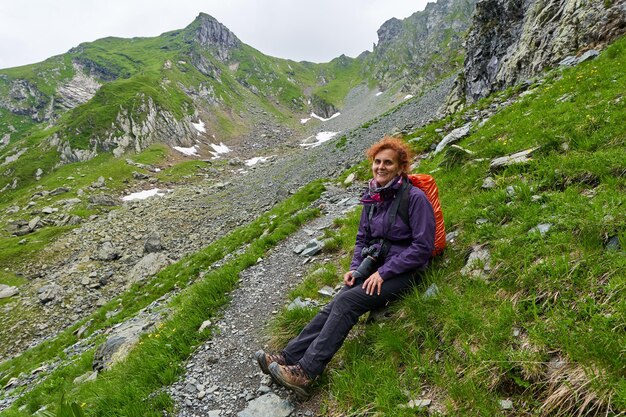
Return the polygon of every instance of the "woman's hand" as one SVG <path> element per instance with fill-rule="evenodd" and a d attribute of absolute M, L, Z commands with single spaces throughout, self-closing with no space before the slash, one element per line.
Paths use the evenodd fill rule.
<path fill-rule="evenodd" d="M 345 285 L 350 286 L 350 287 L 354 285 L 355 281 L 355 279 L 352 274 L 353 274 L 354 271 L 349 271 L 345 273 L 343 279 Z"/>
<path fill-rule="evenodd" d="M 383 280 L 378 271 L 377 271 L 365 280 L 362 286 L 363 289 L 365 289 L 367 295 L 374 295 L 376 292 L 376 295 L 380 295 L 382 285 L 384 281 Z"/>

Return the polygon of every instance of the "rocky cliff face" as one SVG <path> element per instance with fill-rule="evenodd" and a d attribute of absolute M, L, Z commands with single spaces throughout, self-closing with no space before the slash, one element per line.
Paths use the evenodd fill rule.
<path fill-rule="evenodd" d="M 373 52 L 364 56 L 366 73 L 372 75 L 379 83 L 382 89 L 386 89 L 396 81 L 400 81 L 404 92 L 419 93 L 424 86 L 448 75 L 461 67 L 462 57 L 461 51 L 465 32 L 469 27 L 476 0 L 439 0 L 435 3 L 429 3 L 423 12 L 418 12 L 403 20 L 393 18 L 384 23 L 378 31 L 378 44 L 374 46 Z"/>
<path fill-rule="evenodd" d="M 460 89 L 469 102 L 486 96 L 492 92 L 520 82 L 537 74 L 546 68 L 554 65 L 567 56 L 581 53 L 592 48 L 600 48 L 626 32 L 626 0 L 479 0 L 476 5 L 476 10 L 467 41 L 467 55 L 464 66 L 464 74 Z"/>
<path fill-rule="evenodd" d="M 74 77 L 67 82 L 59 86 L 58 91 L 57 105 L 63 108 L 63 110 L 69 110 L 87 102 L 96 94 L 101 85 L 91 74 L 86 74 L 82 66 L 81 67 L 76 61 L 73 65 L 75 70 Z"/>
<path fill-rule="evenodd" d="M 142 104 L 130 112 L 126 109 L 121 109 L 107 134 L 91 138 L 89 149 L 81 149 L 73 148 L 67 139 L 55 135 L 50 138 L 48 144 L 57 148 L 63 164 L 68 163 L 85 161 L 97 156 L 99 151 L 111 152 L 117 157 L 121 157 L 126 151 L 133 151 L 140 152 L 154 143 L 163 143 L 173 146 L 189 147 L 195 144 L 195 139 L 199 133 L 192 128 L 192 117 L 186 116 L 179 120 L 169 111 L 159 108 L 150 97 L 143 97 Z"/>
<path fill-rule="evenodd" d="M 37 122 L 41 122 L 47 119 L 49 116 L 50 99 L 43 94 L 34 84 L 24 79 L 9 80 L 8 77 L 3 77 L 2 81 L 8 84 L 8 93 L 5 97 L 0 96 L 0 107 L 15 115 L 22 116 L 26 116 Z"/>

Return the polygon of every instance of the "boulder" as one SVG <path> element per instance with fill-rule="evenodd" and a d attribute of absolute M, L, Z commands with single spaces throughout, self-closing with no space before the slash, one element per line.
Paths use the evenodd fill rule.
<path fill-rule="evenodd" d="M 548 223 L 542 223 L 530 229 L 528 233 L 531 234 L 537 232 L 539 232 L 541 236 L 543 236 L 552 228 L 552 224 Z"/>
<path fill-rule="evenodd" d="M 151 233 L 147 238 L 144 244 L 144 253 L 153 253 L 158 252 L 162 250 L 162 246 L 160 234 L 156 231 Z"/>
<path fill-rule="evenodd" d="M 481 188 L 486 189 L 492 189 L 496 187 L 496 183 L 494 179 L 492 177 L 489 177 L 485 178 L 481 187 Z"/>
<path fill-rule="evenodd" d="M 159 314 L 151 314 L 153 315 L 141 317 L 134 317 L 113 330 L 107 340 L 96 349 L 92 366 L 93 370 L 97 371 L 108 370 L 115 364 L 125 359 L 134 346 L 137 344 L 141 335 L 154 329 L 156 322 L 160 320 Z"/>
<path fill-rule="evenodd" d="M 38 217 L 33 218 L 28 224 L 28 228 L 32 231 L 36 230 L 38 228 L 42 227 L 41 218 L 37 216 Z"/>
<path fill-rule="evenodd" d="M 132 174 L 134 179 L 141 180 L 146 180 L 150 178 L 149 176 L 143 173 L 138 172 L 134 170 Z"/>
<path fill-rule="evenodd" d="M 355 178 L 355 174 L 354 173 L 350 173 L 344 181 L 344 185 L 350 185 L 354 182 Z"/>
<path fill-rule="evenodd" d="M 69 192 L 70 190 L 69 188 L 65 187 L 59 187 L 50 192 L 51 197 L 52 196 L 54 196 Z"/>
<path fill-rule="evenodd" d="M 92 183 L 91 186 L 93 188 L 101 188 L 105 186 L 105 180 L 103 176 L 100 176 L 97 180 Z"/>
<path fill-rule="evenodd" d="M 45 304 L 52 301 L 57 300 L 63 296 L 64 291 L 62 287 L 56 283 L 52 283 L 42 287 L 37 291 L 39 300 L 43 304 Z"/>
<path fill-rule="evenodd" d="M 167 266 L 172 262 L 165 253 L 149 253 L 140 260 L 132 269 L 128 275 L 128 280 L 129 284 L 137 282 L 154 275 Z"/>
<path fill-rule="evenodd" d="M 457 141 L 464 137 L 468 135 L 472 125 L 471 123 L 467 123 L 467 124 L 459 128 L 455 129 L 448 134 L 443 139 L 436 147 L 434 153 L 436 154 L 442 151 L 447 145 Z"/>
<path fill-rule="evenodd" d="M 87 382 L 93 381 L 97 379 L 98 373 L 97 371 L 89 371 L 84 374 L 75 378 L 73 381 L 74 384 L 77 385 Z"/>
<path fill-rule="evenodd" d="M 93 259 L 104 261 L 110 261 L 118 259 L 120 256 L 118 249 L 114 247 L 112 243 L 107 241 L 103 243 L 98 252 L 94 255 Z"/>
<path fill-rule="evenodd" d="M 14 220 L 16 221 L 11 221 L 7 223 L 5 229 L 9 234 L 14 235 L 21 236 L 25 234 L 30 233 L 31 230 L 28 226 L 29 223 L 23 220 Z"/>
<path fill-rule="evenodd" d="M 619 251 L 621 248 L 620 242 L 618 236 L 611 236 L 607 241 L 605 247 L 606 250 L 611 251 Z"/>
<path fill-rule="evenodd" d="M 6 284 L 0 284 L 0 299 L 3 299 L 12 297 L 18 294 L 19 293 L 19 289 L 17 287 L 5 285 Z"/>
<path fill-rule="evenodd" d="M 316 239 L 312 239 L 307 243 L 305 247 L 300 253 L 300 255 L 310 257 L 314 256 L 319 253 L 320 253 L 322 249 L 322 245 L 321 242 Z"/>
<path fill-rule="evenodd" d="M 493 159 L 490 164 L 490 170 L 494 171 L 495 170 L 511 165 L 518 164 L 523 164 L 527 163 L 531 161 L 531 155 L 539 148 L 531 148 L 511 154 Z"/>
<path fill-rule="evenodd" d="M 326 286 L 324 286 L 324 287 L 319 290 L 318 289 L 318 294 L 319 294 L 326 297 L 332 297 L 335 295 L 335 291 L 332 287 Z"/>
<path fill-rule="evenodd" d="M 104 194 L 99 194 L 101 195 L 93 195 L 89 197 L 89 202 L 94 205 L 113 206 L 119 205 L 118 204 L 117 200 L 112 197 L 112 196 Z"/>

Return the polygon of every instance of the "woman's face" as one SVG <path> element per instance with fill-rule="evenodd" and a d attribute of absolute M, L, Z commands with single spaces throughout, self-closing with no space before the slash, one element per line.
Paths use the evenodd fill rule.
<path fill-rule="evenodd" d="M 391 149 L 384 149 L 376 154 L 372 162 L 372 167 L 373 177 L 380 186 L 384 186 L 390 181 L 401 173 L 401 168 L 399 164 L 397 152 Z"/>

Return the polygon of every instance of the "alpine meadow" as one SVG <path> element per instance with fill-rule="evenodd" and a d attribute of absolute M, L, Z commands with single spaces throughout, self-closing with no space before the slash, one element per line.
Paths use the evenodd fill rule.
<path fill-rule="evenodd" d="M 205 12 L 184 28 L 150 38 L 103 38 L 39 63 L 0 71 L 0 416 L 477 416 L 626 416 L 626 37 L 626 0 L 439 0 L 404 20 L 392 19 L 381 25 L 374 48 L 355 57 L 340 56 L 327 63 L 298 62 L 264 55 Z M 257 349 L 278 350 L 297 334 L 340 289 L 343 275 L 350 268 L 362 206 L 358 201 L 373 171 L 364 151 L 384 136 L 401 137 L 416 154 L 410 170 L 436 179 L 445 222 L 447 246 L 410 293 L 384 309 L 364 315 L 313 387 L 311 398 L 301 399 L 262 373 L 252 356 Z"/>

